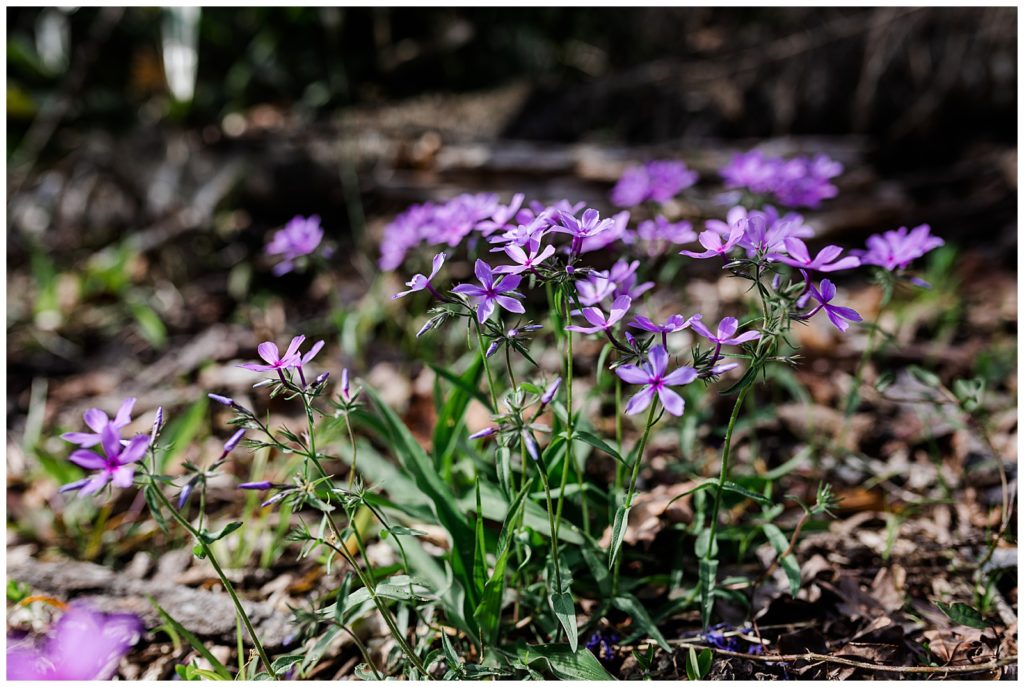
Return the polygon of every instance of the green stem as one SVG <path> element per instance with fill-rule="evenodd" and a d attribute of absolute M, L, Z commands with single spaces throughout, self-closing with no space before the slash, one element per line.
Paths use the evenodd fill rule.
<path fill-rule="evenodd" d="M 211 548 L 202 537 L 201 533 L 192 526 L 169 501 L 155 481 L 151 481 L 152 490 L 175 520 L 192 535 L 213 567 L 217 576 L 228 593 L 235 607 L 237 615 L 243 623 L 265 667 L 272 678 L 277 680 L 277 676 L 273 668 L 270 659 L 258 637 L 254 628 L 242 605 L 241 601 L 217 560 Z"/>
<path fill-rule="evenodd" d="M 357 447 L 348 413 L 346 411 L 345 416 L 345 423 L 352 451 L 352 458 L 347 485 L 348 489 L 351 490 L 357 466 Z"/>
<path fill-rule="evenodd" d="M 544 464 L 539 464 L 539 470 L 545 490 L 549 528 L 549 532 L 551 536 L 552 561 L 555 571 L 557 590 L 561 593 L 562 587 L 559 559 L 559 550 L 557 536 L 557 522 L 554 516 L 551 490 L 546 467 Z"/>
<path fill-rule="evenodd" d="M 718 525 L 718 519 L 721 503 L 721 498 L 725 483 L 728 481 L 730 464 L 731 445 L 735 424 L 740 410 L 750 388 L 749 384 L 741 390 L 734 405 L 727 428 L 724 442 L 722 459 L 719 478 L 715 488 L 715 493 L 710 522 L 710 534 L 708 546 L 708 557 L 713 549 Z"/>
<path fill-rule="evenodd" d="M 629 485 L 623 507 L 627 509 L 631 507 L 645 448 L 652 428 L 656 421 L 655 415 L 658 404 L 656 400 L 652 400 L 650 410 L 647 419 L 645 429 L 637 448 L 636 457 L 633 463 Z M 613 579 L 612 583 L 613 597 L 617 594 L 621 563 L 623 557 L 620 553 L 616 558 L 613 573 Z"/>
<path fill-rule="evenodd" d="M 488 381 L 488 387 L 494 413 L 498 413 L 499 409 L 492 372 L 486 355 L 486 351 L 479 321 L 474 317 L 473 319 L 475 326 L 477 336 L 479 352 L 484 365 Z"/>

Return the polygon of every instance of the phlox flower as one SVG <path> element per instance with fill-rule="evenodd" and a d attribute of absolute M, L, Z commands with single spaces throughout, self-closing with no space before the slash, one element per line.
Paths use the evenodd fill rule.
<path fill-rule="evenodd" d="M 296 216 L 281 229 L 274 234 L 271 241 L 266 245 L 265 252 L 269 255 L 281 255 L 284 259 L 273 268 L 273 273 L 279 276 L 292 271 L 295 267 L 295 261 L 302 257 L 313 253 L 320 244 L 323 238 L 324 232 L 320 225 L 320 218 L 317 214 L 309 217 Z"/>
<path fill-rule="evenodd" d="M 7 680 L 109 680 L 114 676 L 118 663 L 140 639 L 145 629 L 140 618 L 131 613 L 106 614 L 78 604 L 72 604 L 61 616 L 47 637 L 39 642 L 27 637 L 8 635 L 7 652 Z"/>
<path fill-rule="evenodd" d="M 692 319 L 691 328 L 699 334 L 719 347 L 723 345 L 738 345 L 760 338 L 760 333 L 756 331 L 748 331 L 736 337 L 735 334 L 738 328 L 738 320 L 733 317 L 726 317 L 719 322 L 716 332 L 712 333 L 700 319 Z"/>
<path fill-rule="evenodd" d="M 477 228 L 486 236 L 496 231 L 507 229 L 514 222 L 515 218 L 519 211 L 525 197 L 523 193 L 517 193 L 513 197 L 508 205 L 497 205 L 494 209 L 490 216 L 477 224 Z"/>
<path fill-rule="evenodd" d="M 84 448 L 88 448 L 100 444 L 102 430 L 109 424 L 118 430 L 131 423 L 131 413 L 136 400 L 133 396 L 122 403 L 113 420 L 108 417 L 105 412 L 97 408 L 89 408 L 83 415 L 84 422 L 92 431 L 91 433 L 81 432 L 69 432 L 62 435 L 63 439 Z"/>
<path fill-rule="evenodd" d="M 414 275 L 410 281 L 406 284 L 410 289 L 392 295 L 392 299 L 397 299 L 412 293 L 426 289 L 437 298 L 442 298 L 441 294 L 432 286 L 431 281 L 437 274 L 443 265 L 447 255 L 443 252 L 436 255 L 432 261 L 432 270 L 428 277 L 421 274 Z"/>
<path fill-rule="evenodd" d="M 614 219 L 610 218 L 601 219 L 598 211 L 592 208 L 584 211 L 579 220 L 572 214 L 564 210 L 557 212 L 561 224 L 552 225 L 552 231 L 570 234 L 572 238 L 571 254 L 578 254 L 585 239 L 591 238 L 608 229 L 614 225 Z"/>
<path fill-rule="evenodd" d="M 648 318 L 641 316 L 636 316 L 627 326 L 657 334 L 661 334 L 662 341 L 662 345 L 667 348 L 667 334 L 681 331 L 691 326 L 694 321 L 702 319 L 700 314 L 695 314 L 689 318 L 685 318 L 680 314 L 674 314 L 667 319 L 665 323 L 661 324 L 656 323 Z"/>
<path fill-rule="evenodd" d="M 622 211 L 613 216 L 611 226 L 597 235 L 582 240 L 579 253 L 587 253 L 603 249 L 615 242 L 623 239 L 627 232 L 627 227 L 630 216 L 629 211 Z"/>
<path fill-rule="evenodd" d="M 517 299 L 522 299 L 523 295 L 515 291 L 522 278 L 517 274 L 503 276 L 496 280 L 492 269 L 488 264 L 478 259 L 475 264 L 475 274 L 481 285 L 461 284 L 454 288 L 453 292 L 477 299 L 477 318 L 480 323 L 485 322 L 493 312 L 496 304 L 509 312 L 521 314 L 525 312 L 525 308 Z"/>
<path fill-rule="evenodd" d="M 586 279 L 576 281 L 575 285 L 579 302 L 584 306 L 594 306 L 613 296 L 617 287 L 614 281 L 613 282 L 606 271 L 596 271 L 588 274 Z"/>
<path fill-rule="evenodd" d="M 635 299 L 650 289 L 654 287 L 654 282 L 637 283 L 637 270 L 640 264 L 639 260 L 628 261 L 620 258 L 607 272 L 609 279 L 615 286 L 614 296 L 625 295 Z"/>
<path fill-rule="evenodd" d="M 705 249 L 702 253 L 686 250 L 680 251 L 680 254 L 697 259 L 705 259 L 725 255 L 742 239 L 745 228 L 739 224 L 731 226 L 729 235 L 724 242 L 721 234 L 713 230 L 707 230 L 699 234 L 698 240 Z"/>
<path fill-rule="evenodd" d="M 797 238 L 787 238 L 783 243 L 788 254 L 772 253 L 768 255 L 769 259 L 803 270 L 813 270 L 823 272 L 830 272 L 854 268 L 860 265 L 860 259 L 854 256 L 840 257 L 842 250 L 839 246 L 829 245 L 821 249 L 816 256 L 812 259 L 804 242 Z"/>
<path fill-rule="evenodd" d="M 596 307 L 589 307 L 583 308 L 582 313 L 585 319 L 593 325 L 589 327 L 575 325 L 567 326 L 565 330 L 583 333 L 595 333 L 609 330 L 627 314 L 632 300 L 627 296 L 619 296 L 614 300 L 607 318 L 602 310 Z"/>
<path fill-rule="evenodd" d="M 930 225 L 922 224 L 909 231 L 905 227 L 870 236 L 867 240 L 867 251 L 857 251 L 862 264 L 879 266 L 891 271 L 898 269 L 904 269 L 914 260 L 943 245 L 943 239 L 930 235 Z"/>
<path fill-rule="evenodd" d="M 659 345 L 652 348 L 647 361 L 640 366 L 624 365 L 616 368 L 617 377 L 630 384 L 645 385 L 642 390 L 629 399 L 624 410 L 625 414 L 630 415 L 643 411 L 649 406 L 656 394 L 666 411 L 675 416 L 681 416 L 685 408 L 685 401 L 675 392 L 668 387 L 688 384 L 698 377 L 696 368 L 683 366 L 667 374 L 668 354 L 665 348 Z"/>
<path fill-rule="evenodd" d="M 518 264 L 512 265 L 504 265 L 494 268 L 494 274 L 518 274 L 529 271 L 534 271 L 536 266 L 548 259 L 556 252 L 554 246 L 548 245 L 538 252 L 539 246 L 531 249 L 529 254 L 521 247 L 513 243 L 505 246 L 504 250 L 509 257 Z"/>
<path fill-rule="evenodd" d="M 137 435 L 126 444 L 122 444 L 118 429 L 110 422 L 100 430 L 100 444 L 105 455 L 101 455 L 88 449 L 80 448 L 71 453 L 68 460 L 86 469 L 98 471 L 94 476 L 62 486 L 60 492 L 80 490 L 81 496 L 92 494 L 102 489 L 109 481 L 116 487 L 125 488 L 132 487 L 135 469 L 133 464 L 143 457 L 149 445 L 149 437 L 145 435 Z"/>
<path fill-rule="evenodd" d="M 671 244 L 677 245 L 686 244 L 697 239 L 697 235 L 694 231 L 691 223 L 686 221 L 672 222 L 663 216 L 659 215 L 652 220 L 646 220 L 640 223 L 635 231 L 625 233 L 621 239 L 628 245 L 644 244 L 646 254 L 650 257 L 655 257 L 665 252 Z"/>
<path fill-rule="evenodd" d="M 695 184 L 698 178 L 697 174 L 680 161 L 662 160 L 654 160 L 643 165 L 627 168 L 611 192 L 612 203 L 620 207 L 632 207 L 649 200 L 660 203 L 670 200 L 681 191 Z"/>
<path fill-rule="evenodd" d="M 861 322 L 862 318 L 856 311 L 851 308 L 843 306 L 831 305 L 831 301 L 836 297 L 836 286 L 828 279 L 822 279 L 819 289 L 811 288 L 811 296 L 819 304 L 805 315 L 803 319 L 809 318 L 823 308 L 831 323 L 841 332 L 846 332 L 849 326 L 849 322 Z"/>

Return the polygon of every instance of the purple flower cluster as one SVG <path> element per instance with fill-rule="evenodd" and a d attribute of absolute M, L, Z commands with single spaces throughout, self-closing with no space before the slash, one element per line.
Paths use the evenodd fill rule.
<path fill-rule="evenodd" d="M 132 614 L 105 614 L 82 605 L 71 605 L 59 619 L 47 637 L 39 641 L 27 636 L 7 635 L 7 680 L 110 680 L 114 675 L 119 662 L 140 639 L 145 629 L 140 618 Z"/>
<path fill-rule="evenodd" d="M 590 636 L 585 644 L 585 648 L 589 650 L 603 663 L 608 663 L 614 660 L 616 656 L 615 648 L 621 638 L 615 633 L 611 631 L 601 631 L 599 630 Z"/>
<path fill-rule="evenodd" d="M 320 246 L 324 235 L 319 216 L 313 215 L 307 218 L 300 216 L 295 217 L 273 235 L 272 240 L 265 246 L 265 252 L 271 256 L 281 256 L 282 260 L 273 269 L 274 274 L 279 276 L 295 270 L 297 259 L 311 254 Z"/>
<path fill-rule="evenodd" d="M 842 174 L 843 166 L 825 155 L 810 157 L 802 156 L 790 159 L 766 156 L 761 151 L 753 150 L 736 156 L 719 172 L 728 188 L 745 188 L 756 194 L 773 196 L 780 204 L 790 207 L 818 207 L 822 201 L 836 196 L 838 191 L 830 180 Z"/>
<path fill-rule="evenodd" d="M 140 434 L 129 440 L 121 440 L 120 430 L 131 423 L 131 414 L 136 398 L 130 398 L 123 401 L 113 421 L 99 408 L 89 408 L 82 417 L 91 432 L 66 432 L 62 438 L 81 447 L 70 454 L 69 460 L 83 468 L 96 471 L 94 475 L 62 486 L 59 492 L 79 491 L 81 495 L 89 495 L 98 492 L 109 483 L 121 488 L 131 487 L 134 479 L 135 463 L 143 457 L 152 440 L 149 436 Z M 98 445 L 103 449 L 101 454 L 89 449 Z M 163 412 L 158 410 L 158 422 Z"/>
<path fill-rule="evenodd" d="M 694 185 L 698 179 L 697 173 L 689 169 L 683 162 L 668 160 L 654 160 L 640 166 L 630 167 L 625 171 L 611 191 L 611 200 L 617 207 L 633 207 L 647 201 L 662 203 L 672 199 L 681 191 Z"/>

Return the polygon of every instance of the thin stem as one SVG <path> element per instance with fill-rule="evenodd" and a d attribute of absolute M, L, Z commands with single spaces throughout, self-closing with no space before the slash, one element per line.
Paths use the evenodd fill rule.
<path fill-rule="evenodd" d="M 348 489 L 351 490 L 356 472 L 357 464 L 357 447 L 348 413 L 346 412 L 344 416 L 348 436 L 352 450 L 352 458 L 347 485 Z"/>
<path fill-rule="evenodd" d="M 236 592 L 220 566 L 211 548 L 204 539 L 199 531 L 194 528 L 174 507 L 164 494 L 155 481 L 151 481 L 152 489 L 175 520 L 192 535 L 213 567 L 217 576 L 228 593 L 235 607 L 237 615 L 243 622 L 261 660 L 272 678 L 277 680 L 277 675 L 273 669 L 272 664 Z"/>
<path fill-rule="evenodd" d="M 551 536 L 552 562 L 555 569 L 556 583 L 556 587 L 560 593 L 562 589 L 562 585 L 558 551 L 559 551 L 557 536 L 557 522 L 554 517 L 553 513 L 551 489 L 545 464 L 540 464 L 540 473 L 545 490 L 549 528 L 549 532 Z"/>
<path fill-rule="evenodd" d="M 747 385 L 741 390 L 734 405 L 727 428 L 723 448 L 723 452 L 719 478 L 715 488 L 715 493 L 710 522 L 710 535 L 707 552 L 709 557 L 714 547 L 714 543 L 718 525 L 718 517 L 721 505 L 721 497 L 725 484 L 728 480 L 729 475 L 731 444 L 736 421 L 741 407 L 751 386 Z"/>
<path fill-rule="evenodd" d="M 636 457 L 633 463 L 629 485 L 623 507 L 627 509 L 631 507 L 635 492 L 636 485 L 643 456 L 649 437 L 651 429 L 656 422 L 655 415 L 657 407 L 657 401 L 652 400 L 644 431 L 636 451 Z M 621 564 L 623 556 L 618 555 L 614 564 L 612 586 L 613 596 L 617 595 Z"/>
<path fill-rule="evenodd" d="M 487 377 L 490 396 L 492 402 L 493 412 L 497 413 L 499 409 L 495 388 L 494 380 L 487 356 L 481 329 L 479 321 L 474 317 L 473 319 L 475 326 L 477 336 L 479 352 L 484 365 Z"/>
<path fill-rule="evenodd" d="M 582 476 L 574 463 L 573 438 L 573 407 L 572 398 L 573 376 L 573 332 L 566 330 L 566 401 L 567 405 L 566 442 L 564 459 L 560 481 L 559 492 L 555 517 L 555 528 L 553 534 L 556 541 L 562 518 L 570 464 L 576 470 L 581 489 L 580 493 L 582 505 L 585 532 L 589 532 L 589 517 L 586 496 L 582 489 Z M 570 300 L 567 292 L 564 300 L 565 314 L 568 321 L 570 309 Z"/>

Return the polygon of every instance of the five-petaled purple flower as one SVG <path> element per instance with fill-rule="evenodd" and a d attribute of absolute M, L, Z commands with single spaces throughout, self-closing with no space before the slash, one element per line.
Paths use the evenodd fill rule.
<path fill-rule="evenodd" d="M 692 320 L 691 328 L 705 338 L 719 346 L 724 345 L 737 345 L 760 338 L 760 333 L 756 331 L 749 331 L 735 337 L 738 326 L 738 320 L 733 317 L 726 317 L 719 322 L 716 333 L 712 333 L 701 320 Z"/>
<path fill-rule="evenodd" d="M 842 250 L 839 246 L 829 245 L 821 249 L 813 259 L 811 258 L 806 245 L 803 241 L 797 238 L 787 238 L 784 243 L 788 255 L 776 253 L 769 254 L 768 258 L 802 270 L 813 270 L 821 272 L 830 272 L 854 268 L 860 265 L 860 259 L 854 256 L 840 257 Z"/>
<path fill-rule="evenodd" d="M 260 356 L 266 364 L 252 363 L 244 363 L 237 366 L 256 372 L 275 371 L 283 375 L 283 370 L 291 368 L 301 368 L 301 366 L 310 362 L 324 345 L 323 340 L 319 341 L 304 355 L 300 355 L 299 348 L 305 339 L 305 335 L 298 335 L 293 338 L 284 354 L 281 354 L 276 344 L 272 342 L 263 342 L 256 348 Z"/>
<path fill-rule="evenodd" d="M 856 311 L 848 307 L 829 304 L 836 297 L 836 286 L 828 279 L 822 279 L 819 289 L 811 288 L 811 295 L 819 304 L 805 315 L 804 319 L 809 318 L 823 308 L 829 319 L 836 328 L 841 332 L 847 331 L 850 322 L 861 322 L 862 318 Z"/>
<path fill-rule="evenodd" d="M 412 293 L 426 289 L 438 299 L 442 299 L 442 296 L 430 282 L 437 274 L 443 265 L 446 257 L 446 253 L 442 252 L 434 256 L 432 263 L 432 270 L 429 276 L 425 276 L 421 274 L 416 274 L 407 282 L 408 290 L 397 293 L 392 296 L 392 299 L 397 299 Z"/>
<path fill-rule="evenodd" d="M 552 232 L 567 233 L 573 237 L 570 252 L 575 255 L 580 253 L 584 240 L 593 237 L 610 228 L 615 224 L 614 218 L 601 219 L 598 211 L 592 208 L 584 211 L 580 219 L 565 211 L 559 211 L 560 225 L 553 225 Z"/>
<path fill-rule="evenodd" d="M 637 316 L 627 325 L 630 327 L 654 333 L 661 333 L 662 345 L 667 348 L 667 334 L 681 331 L 689 327 L 696 320 L 700 320 L 702 316 L 698 313 L 689 318 L 685 318 L 680 314 L 676 314 L 669 317 L 664 324 L 658 324 L 646 317 L 641 316 Z"/>
<path fill-rule="evenodd" d="M 647 362 L 641 366 L 629 365 L 620 366 L 616 370 L 617 376 L 627 383 L 645 386 L 629 400 L 624 411 L 627 416 L 640 412 L 647 408 L 656 394 L 666 411 L 675 416 L 681 416 L 685 408 L 685 402 L 679 395 L 667 387 L 688 384 L 698 377 L 698 373 L 695 368 L 687 366 L 681 367 L 666 375 L 669 355 L 663 346 L 658 345 L 652 348 Z"/>
<path fill-rule="evenodd" d="M 511 243 L 504 247 L 504 251 L 518 264 L 512 265 L 504 265 L 497 267 L 493 270 L 495 274 L 519 274 L 523 272 L 532 271 L 541 263 L 545 261 L 555 253 L 555 246 L 548 245 L 538 252 L 539 246 L 531 248 L 529 254 L 519 245 Z"/>
<path fill-rule="evenodd" d="M 726 255 L 743 237 L 745 227 L 738 224 L 731 226 L 729 235 L 724 242 L 721 234 L 713 230 L 702 231 L 698 237 L 699 242 L 706 250 L 700 253 L 687 250 L 680 251 L 680 254 L 697 259 L 704 259 Z"/>
<path fill-rule="evenodd" d="M 8 635 L 7 652 L 7 680 L 108 680 L 113 677 L 120 661 L 139 640 L 145 629 L 140 618 L 133 614 L 105 614 L 83 605 L 72 604 L 59 619 L 47 637 L 40 642 L 25 636 Z"/>
<path fill-rule="evenodd" d="M 627 314 L 632 300 L 626 295 L 616 297 L 606 318 L 602 309 L 595 307 L 589 307 L 583 308 L 582 313 L 586 320 L 594 326 L 588 327 L 576 325 L 567 326 L 565 330 L 583 333 L 595 333 L 609 330 Z"/>
<path fill-rule="evenodd" d="M 493 312 L 496 304 L 510 312 L 520 314 L 526 312 L 524 307 L 516 298 L 523 298 L 522 294 L 515 291 L 522 278 L 518 275 L 506 275 L 497 280 L 490 266 L 486 263 L 478 259 L 475 264 L 475 275 L 482 285 L 461 284 L 453 288 L 454 292 L 477 299 L 477 318 L 480 323 L 485 322 Z"/>
<path fill-rule="evenodd" d="M 132 397 L 125 400 L 121 405 L 113 421 L 99 408 L 89 408 L 83 415 L 84 422 L 94 432 L 90 433 L 82 432 L 70 432 L 62 435 L 63 439 L 87 449 L 100 443 L 102 430 L 109 424 L 118 430 L 131 423 L 131 412 L 137 399 Z"/>
<path fill-rule="evenodd" d="M 145 435 L 138 435 L 131 439 L 126 446 L 122 444 L 119 431 L 112 423 L 108 423 L 100 430 L 100 443 L 104 452 L 104 457 L 89 449 L 80 448 L 71 453 L 68 460 L 84 468 L 98 471 L 94 476 L 62 486 L 60 492 L 80 490 L 81 495 L 93 494 L 101 489 L 109 482 L 118 487 L 125 488 L 132 486 L 135 468 L 133 464 L 143 457 L 149 444 L 149 437 Z"/>
<path fill-rule="evenodd" d="M 323 238 L 324 232 L 320 225 L 320 218 L 316 214 L 307 218 L 296 215 L 285 227 L 275 233 L 272 239 L 267 245 L 265 250 L 268 255 L 281 255 L 284 259 L 273 268 L 274 274 L 279 276 L 292 271 L 295 267 L 295 261 L 302 257 L 313 253 L 320 244 Z"/>
<path fill-rule="evenodd" d="M 870 236 L 867 240 L 867 251 L 858 252 L 862 263 L 882 267 L 890 271 L 904 269 L 914 260 L 943 245 L 943 239 L 930 235 L 930 225 L 922 224 L 909 231 L 905 227 Z"/>

